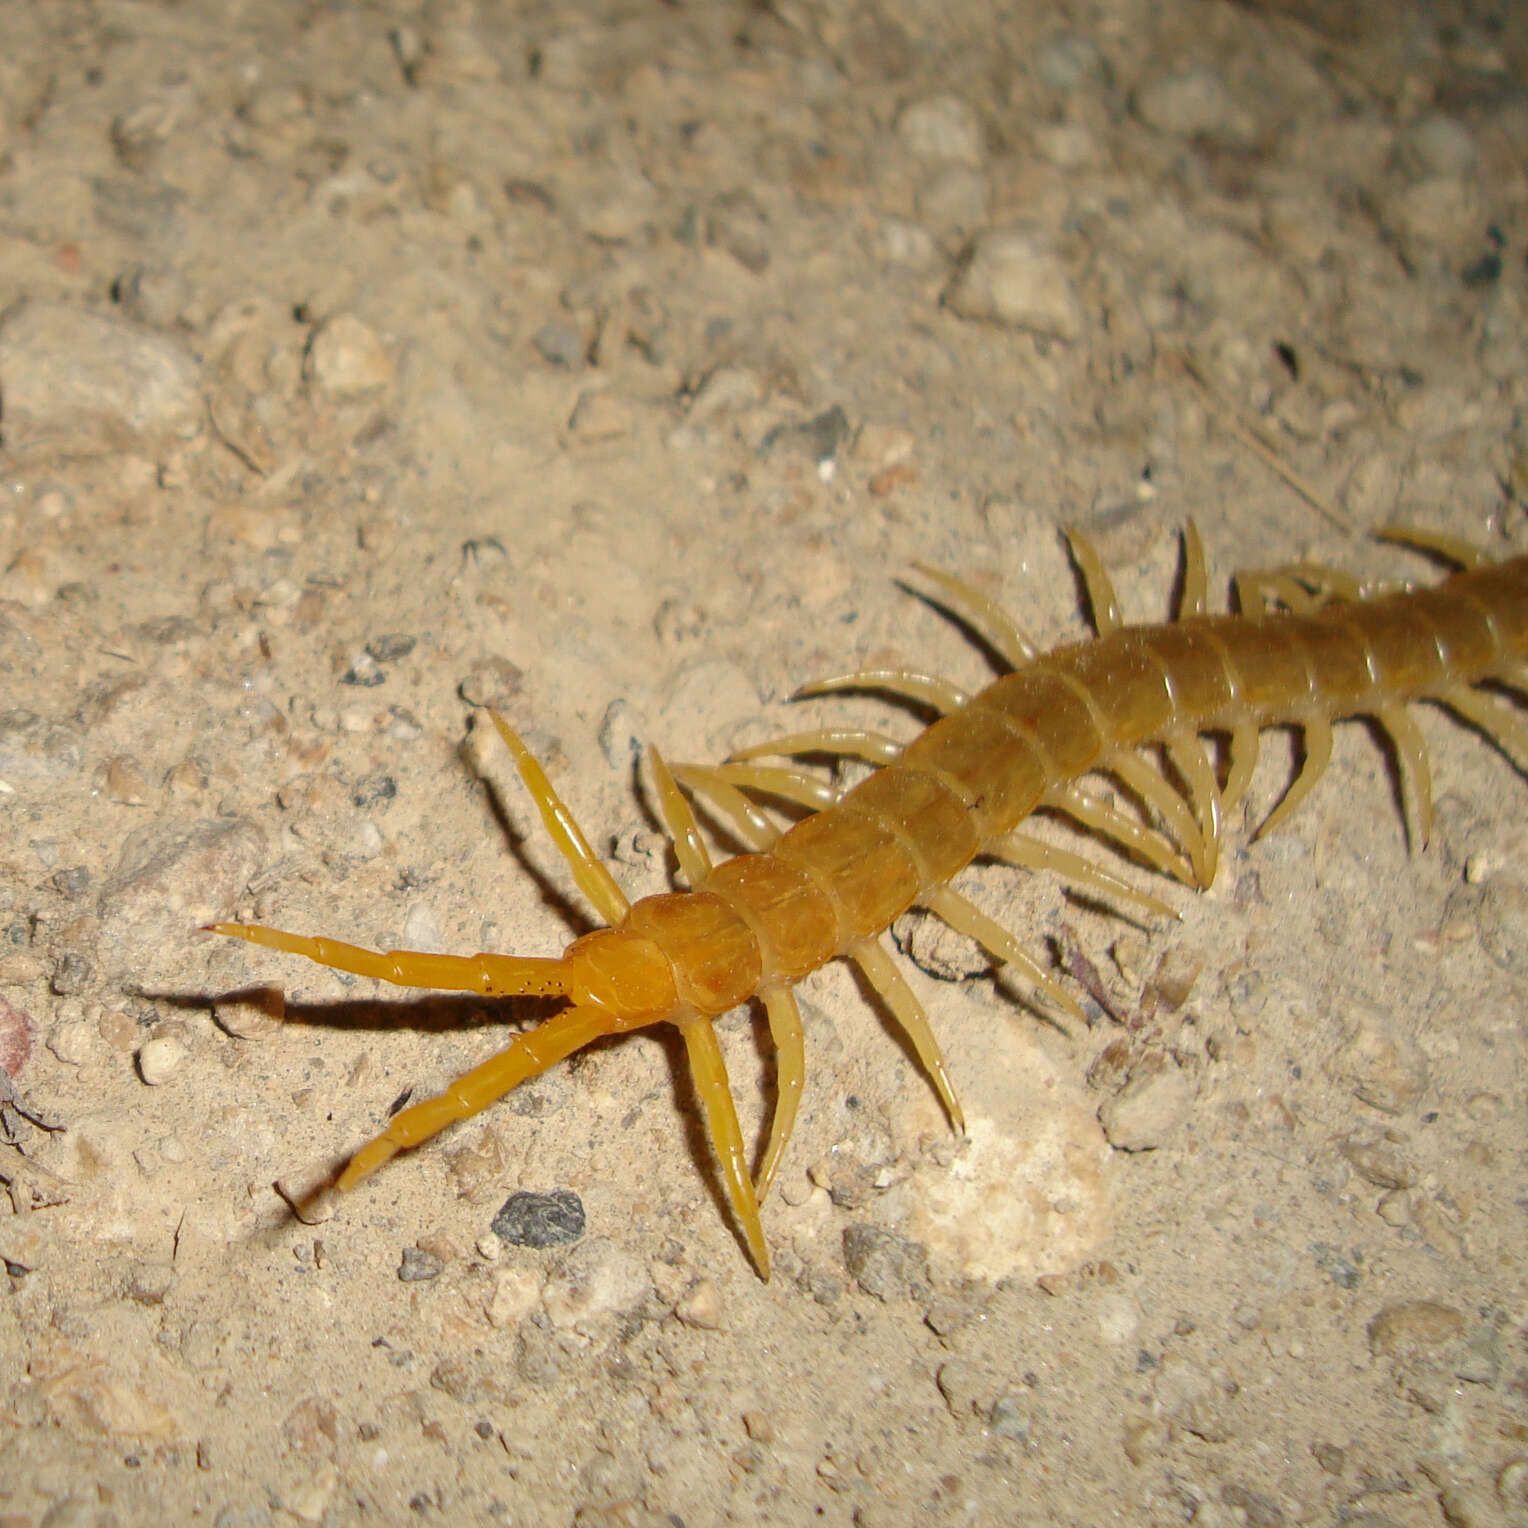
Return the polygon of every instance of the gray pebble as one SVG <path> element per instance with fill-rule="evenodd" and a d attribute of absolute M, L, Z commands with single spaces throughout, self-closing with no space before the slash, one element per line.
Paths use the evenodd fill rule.
<path fill-rule="evenodd" d="M 1431 112 L 1412 123 L 1396 148 L 1404 170 L 1416 177 L 1463 177 L 1474 172 L 1477 157 L 1474 139 L 1468 129 L 1455 118 L 1441 112 Z"/>
<path fill-rule="evenodd" d="M 984 232 L 975 241 L 942 299 L 945 306 L 963 318 L 995 322 L 1068 342 L 1078 339 L 1081 331 L 1081 315 L 1073 285 L 1047 231 L 1037 223 L 1016 223 Z"/>
<path fill-rule="evenodd" d="M 1049 36 L 1036 51 L 1033 60 L 1034 73 L 1041 83 L 1060 94 L 1070 94 L 1083 87 L 1103 85 L 1108 81 L 1108 66 L 1096 44 L 1088 35 L 1074 31 L 1064 30 Z"/>
<path fill-rule="evenodd" d="M 1231 98 L 1226 86 L 1218 75 L 1206 69 L 1191 69 L 1150 75 L 1136 90 L 1132 103 L 1136 116 L 1148 126 L 1176 137 L 1216 136 L 1229 120 Z"/>
<path fill-rule="evenodd" d="M 1413 1041 L 1379 1010 L 1357 1007 L 1350 1029 L 1333 1062 L 1333 1071 L 1361 1101 L 1386 1114 L 1399 1115 L 1411 1107 L 1427 1084 L 1427 1064 Z"/>
<path fill-rule="evenodd" d="M 399 1280 L 405 1282 L 427 1281 L 437 1277 L 444 1271 L 444 1263 L 439 1255 L 417 1247 L 407 1247 L 403 1251 L 398 1272 Z"/>
<path fill-rule="evenodd" d="M 0 778 L 13 786 L 20 783 L 55 783 L 80 770 L 84 757 L 84 739 L 79 730 L 71 725 L 50 721 L 30 711 L 17 709 L 0 713 Z"/>
<path fill-rule="evenodd" d="M 513 1245 L 540 1248 L 573 1243 L 583 1236 L 585 1229 L 585 1213 L 579 1196 L 570 1190 L 556 1189 L 546 1193 L 518 1192 L 509 1196 L 492 1220 L 491 1229 L 500 1240 Z"/>
<path fill-rule="evenodd" d="M 611 768 L 615 770 L 628 770 L 633 759 L 641 755 L 643 747 L 636 715 L 629 703 L 618 697 L 607 706 L 598 732 L 599 744 Z"/>
<path fill-rule="evenodd" d="M 469 705 L 508 709 L 524 687 L 524 671 L 508 660 L 498 656 L 492 656 L 476 662 L 458 684 L 458 693 Z"/>
<path fill-rule="evenodd" d="M 113 287 L 113 296 L 128 318 L 152 328 L 169 328 L 192 300 L 191 288 L 184 275 L 173 266 L 151 263 L 134 266 L 119 277 Z"/>
<path fill-rule="evenodd" d="M 587 348 L 583 335 L 571 325 L 558 320 L 550 320 L 537 331 L 532 343 L 543 358 L 551 364 L 571 369 L 577 367 L 584 361 Z"/>
<path fill-rule="evenodd" d="M 951 94 L 941 94 L 910 103 L 898 116 L 896 130 L 903 145 L 912 156 L 930 163 L 976 166 L 982 162 L 984 146 L 982 125 L 974 109 L 961 97 Z"/>
<path fill-rule="evenodd" d="M 410 655 L 417 644 L 417 639 L 413 634 L 393 633 L 374 637 L 366 642 L 365 651 L 375 662 L 382 664 L 398 661 Z"/>
<path fill-rule="evenodd" d="M 843 1255 L 846 1268 L 863 1292 L 883 1301 L 895 1298 L 926 1300 L 931 1296 L 930 1279 L 925 1249 L 918 1243 L 868 1223 L 858 1222 L 846 1228 L 843 1234 Z"/>
<path fill-rule="evenodd" d="M 98 454 L 128 450 L 151 454 L 179 439 L 193 438 L 200 429 L 203 408 L 196 362 L 176 343 L 162 334 L 123 319 L 109 318 L 58 304 L 30 302 L 16 308 L 0 327 L 0 396 L 4 397 L 6 445 L 12 452 L 47 455 Z"/>

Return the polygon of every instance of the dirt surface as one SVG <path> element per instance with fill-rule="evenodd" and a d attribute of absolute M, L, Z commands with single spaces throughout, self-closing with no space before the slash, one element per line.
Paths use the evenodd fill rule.
<path fill-rule="evenodd" d="M 1181 922 L 1070 898 L 1051 878 L 988 866 L 958 880 L 1084 1002 L 1090 1023 L 1065 1019 L 960 939 L 906 920 L 891 935 L 946 1050 L 970 1129 L 957 1139 L 926 1078 L 842 965 L 804 980 L 807 1096 L 765 1219 L 775 1276 L 759 1280 L 728 1215 L 676 1035 L 602 1043 L 329 1203 L 304 1197 L 387 1121 L 546 1015 L 544 1005 L 402 991 L 195 930 L 234 917 L 379 947 L 556 954 L 591 918 L 479 708 L 497 704 L 522 731 L 631 896 L 664 889 L 672 868 L 642 750 L 699 761 L 800 726 L 917 727 L 905 711 L 866 695 L 787 704 L 802 680 L 855 667 L 911 665 L 981 684 L 983 654 L 896 581 L 918 559 L 963 575 L 1045 644 L 1077 637 L 1082 597 L 1056 529 L 1073 521 L 1095 535 L 1131 620 L 1167 614 L 1184 520 L 1197 520 L 1215 578 L 1310 557 L 1375 579 L 1434 575 L 1366 532 L 1408 518 L 1505 554 L 1528 546 L 1526 16 L 1520 7 L 1098 2 L 1065 7 L 567 4 L 11 4 L 0 7 L 0 1171 L 5 1296 L 0 1302 L 0 1525 L 365 1523 L 1348 1524 L 1396 1528 L 1528 1524 L 1524 788 L 1506 758 L 1436 712 L 1418 715 L 1438 793 L 1432 844 L 1413 857 L 1388 757 L 1361 726 L 1342 727 L 1327 780 L 1286 828 L 1252 843 L 1300 750 L 1275 732 L 1202 896 L 1054 823 L 1036 829 L 1170 902 Z M 747 1139 L 761 1141 L 775 1093 L 767 1030 L 737 1013 L 719 1027 Z"/>

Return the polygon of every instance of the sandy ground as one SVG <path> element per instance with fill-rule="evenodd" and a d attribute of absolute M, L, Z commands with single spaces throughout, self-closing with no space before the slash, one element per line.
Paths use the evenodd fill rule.
<path fill-rule="evenodd" d="M 665 888 L 671 868 L 641 750 L 699 762 L 800 725 L 917 726 L 870 696 L 786 704 L 799 682 L 855 666 L 911 664 L 980 684 L 983 654 L 896 581 L 917 559 L 963 574 L 1046 644 L 1079 636 L 1082 598 L 1056 529 L 1074 521 L 1096 535 L 1131 620 L 1167 614 L 1185 519 L 1201 527 L 1219 600 L 1231 570 L 1314 558 L 1376 579 L 1434 575 L 1365 533 L 1398 517 L 1471 538 L 1497 556 L 1528 546 L 1525 13 L 1514 6 L 1099 1 L 1063 7 L 598 4 L 8 3 L 0 13 L 0 1051 L 5 1079 L 0 1212 L 0 1525 L 373 1523 L 1342 1524 L 1395 1528 L 1528 1524 L 1523 787 L 1507 760 L 1437 713 L 1418 715 L 1438 790 L 1432 844 L 1410 856 L 1394 770 L 1362 726 L 1341 728 L 1328 779 L 1285 829 L 1250 841 L 1300 753 L 1276 732 L 1202 896 L 1054 824 L 1040 828 L 1182 912 L 1131 921 L 1040 876 L 984 867 L 959 881 L 1086 1004 L 1091 1023 L 1062 1020 L 963 941 L 908 921 L 892 934 L 944 1046 L 971 1128 L 956 1139 L 926 1078 L 842 966 L 806 979 L 807 1099 L 765 1221 L 775 1277 L 757 1278 L 727 1213 L 676 1036 L 603 1043 L 328 1204 L 293 1209 L 407 1098 L 432 1094 L 545 1008 L 403 991 L 194 930 L 232 916 L 379 947 L 555 954 L 591 917 L 477 707 L 498 704 L 524 732 L 630 895 Z M 738 1013 L 720 1027 L 746 1134 L 761 1141 L 775 1081 L 766 1030 Z M 500 1210 L 516 1192 L 542 1208 L 537 1247 Z"/>

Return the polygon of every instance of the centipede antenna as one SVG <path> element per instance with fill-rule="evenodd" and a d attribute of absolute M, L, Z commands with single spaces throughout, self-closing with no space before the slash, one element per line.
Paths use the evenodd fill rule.
<path fill-rule="evenodd" d="M 203 926 L 203 930 L 241 939 L 256 945 L 303 956 L 322 966 L 399 985 L 449 991 L 470 991 L 493 996 L 519 995 L 553 997 L 567 994 L 566 964 L 559 958 L 518 957 L 494 954 L 459 956 L 407 950 L 376 951 L 330 939 L 295 934 L 259 925 L 221 922 Z"/>
<path fill-rule="evenodd" d="M 1017 668 L 1037 657 L 1040 650 L 1002 606 L 968 582 L 926 563 L 918 562 L 913 565 L 917 572 L 935 584 L 960 616 L 969 621 L 976 630 L 1012 667 Z"/>
<path fill-rule="evenodd" d="M 713 870 L 711 857 L 701 836 L 692 810 L 657 748 L 650 748 L 650 764 L 658 794 L 658 805 L 682 872 L 692 889 L 699 886 Z"/>
<path fill-rule="evenodd" d="M 866 670 L 827 677 L 802 686 L 790 698 L 797 700 L 847 690 L 863 690 L 887 692 L 930 707 L 943 715 L 964 707 L 970 697 L 965 691 L 941 677 L 911 670 L 889 668 Z"/>
<path fill-rule="evenodd" d="M 1078 527 L 1067 527 L 1064 532 L 1074 561 L 1082 576 L 1095 630 L 1101 638 L 1119 629 L 1123 623 L 1114 585 L 1096 548 L 1090 539 Z"/>
<path fill-rule="evenodd" d="M 630 910 L 630 903 L 609 870 L 593 852 L 573 815 L 555 791 L 540 764 L 499 713 L 489 708 L 489 716 L 512 755 L 524 783 L 537 805 L 548 833 L 567 862 L 579 888 L 607 924 L 613 926 L 620 924 Z"/>

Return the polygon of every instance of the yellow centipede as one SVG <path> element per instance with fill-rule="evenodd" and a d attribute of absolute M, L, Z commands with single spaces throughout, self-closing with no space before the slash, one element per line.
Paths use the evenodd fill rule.
<path fill-rule="evenodd" d="M 1091 860 L 1016 831 L 1034 812 L 1060 813 L 1166 875 L 1202 888 L 1214 879 L 1224 817 L 1250 783 L 1263 729 L 1278 725 L 1303 731 L 1305 761 L 1261 832 L 1301 804 L 1329 761 L 1334 722 L 1369 717 L 1390 736 L 1403 777 L 1409 837 L 1420 848 L 1431 832 L 1431 789 L 1425 744 L 1407 709 L 1419 700 L 1438 703 L 1528 765 L 1528 724 L 1490 687 L 1521 686 L 1528 675 L 1528 556 L 1494 562 L 1465 541 L 1399 528 L 1383 536 L 1450 562 L 1459 570 L 1435 586 L 1366 593 L 1351 576 L 1304 563 L 1235 579 L 1240 614 L 1209 615 L 1202 545 L 1191 524 L 1184 533 L 1182 596 L 1172 621 L 1126 626 L 1098 552 L 1075 531 L 1068 538 L 1091 607 L 1096 637 L 1040 654 L 1001 607 L 958 578 L 924 567 L 942 601 L 978 629 L 1011 669 L 975 695 L 931 675 L 901 669 L 852 672 L 808 685 L 799 695 L 874 688 L 932 707 L 940 717 L 907 744 L 870 730 L 817 729 L 745 749 L 719 768 L 669 768 L 655 750 L 650 757 L 658 802 L 688 889 L 629 902 L 524 744 L 497 713 L 489 713 L 580 889 L 608 926 L 576 940 L 557 958 L 374 951 L 252 924 L 216 923 L 212 930 L 400 986 L 565 998 L 566 1006 L 434 1097 L 405 1109 L 351 1158 L 336 1182 L 348 1190 L 395 1155 L 482 1109 L 598 1037 L 667 1022 L 680 1030 L 733 1211 L 758 1272 L 767 1279 L 770 1261 L 759 1211 L 793 1130 L 805 1077 L 803 1029 L 792 985 L 836 957 L 852 960 L 880 995 L 919 1056 L 958 1132 L 964 1117 L 924 1009 L 882 942 L 889 924 L 911 906 L 929 909 L 1073 1013 L 1078 1005 L 1012 935 L 949 885 L 974 858 L 1055 872 L 1090 891 L 1171 912 Z M 713 1023 L 730 1009 L 761 1000 L 778 1055 L 775 1110 L 757 1173 L 751 1173 Z M 727 822 L 752 851 L 713 863 L 680 782 Z M 858 784 L 842 789 L 792 764 L 759 764 L 759 758 L 851 757 L 875 766 Z M 1147 811 L 1136 817 L 1083 788 L 1089 775 L 1112 775 Z M 810 813 L 781 832 L 750 797 L 761 793 L 807 806 Z M 1209 735 L 1228 739 L 1221 770 L 1205 745 Z"/>

